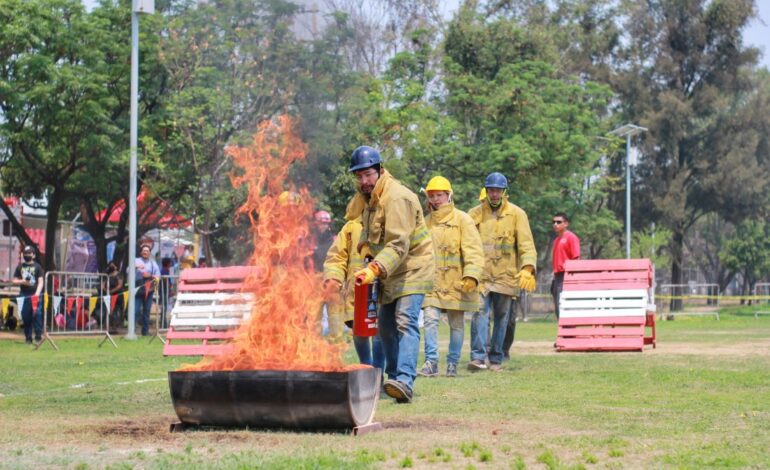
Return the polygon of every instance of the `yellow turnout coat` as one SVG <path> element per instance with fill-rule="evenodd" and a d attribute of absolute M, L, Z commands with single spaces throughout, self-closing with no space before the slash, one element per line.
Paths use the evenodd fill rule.
<path fill-rule="evenodd" d="M 503 198 L 500 206 L 495 213 L 486 201 L 471 209 L 468 213 L 473 220 L 481 236 L 485 260 L 485 267 L 482 277 L 481 293 L 494 292 L 514 296 L 519 294 L 518 281 L 514 278 L 522 267 L 529 265 L 536 269 L 537 254 L 527 215 L 522 209 Z"/>
<path fill-rule="evenodd" d="M 382 303 L 391 303 L 403 296 L 414 294 L 426 294 L 432 290 L 434 275 L 434 260 L 432 240 L 424 219 L 422 209 L 417 196 L 386 171 L 382 172 L 368 201 L 359 192 L 349 204 L 349 209 L 352 214 L 362 213 L 362 226 L 361 241 L 369 246 L 376 262 L 382 267 L 380 299 Z"/>
<path fill-rule="evenodd" d="M 458 209 L 451 202 L 432 212 L 425 218 L 432 237 L 435 254 L 436 274 L 433 291 L 426 295 L 423 305 L 443 309 L 465 311 L 478 311 L 480 303 L 478 290 L 464 294 L 460 289 L 460 281 L 465 277 L 474 278 L 480 286 L 484 264 L 484 256 L 480 236 L 472 218 L 464 212 Z"/>
<path fill-rule="evenodd" d="M 323 273 L 323 280 L 331 279 L 338 281 L 342 287 L 340 302 L 329 305 L 330 314 L 342 315 L 345 321 L 353 321 L 354 304 L 355 272 L 366 266 L 362 256 L 357 249 L 362 229 L 360 216 L 353 220 L 349 220 L 342 228 L 328 251 L 324 264 Z"/>

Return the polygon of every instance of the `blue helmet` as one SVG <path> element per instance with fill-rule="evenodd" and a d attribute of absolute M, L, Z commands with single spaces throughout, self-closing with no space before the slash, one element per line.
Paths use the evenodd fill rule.
<path fill-rule="evenodd" d="M 377 150 L 368 146 L 360 146 L 354 150 L 351 157 L 351 161 L 349 169 L 349 172 L 353 172 L 371 167 L 382 163 L 381 156 Z"/>
<path fill-rule="evenodd" d="M 485 180 L 484 187 L 487 188 L 491 188 L 508 189 L 508 182 L 505 176 L 498 172 L 493 172 L 488 175 Z"/>

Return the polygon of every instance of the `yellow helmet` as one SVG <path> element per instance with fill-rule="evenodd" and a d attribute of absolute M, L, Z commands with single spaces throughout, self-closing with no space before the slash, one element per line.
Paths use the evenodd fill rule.
<path fill-rule="evenodd" d="M 295 192 L 283 191 L 278 198 L 278 204 L 282 206 L 289 205 L 289 204 L 293 205 L 297 205 L 301 203 L 301 198 L 299 194 Z"/>
<path fill-rule="evenodd" d="M 452 188 L 449 180 L 444 177 L 440 176 L 434 176 L 429 182 L 426 188 L 426 191 L 443 191 L 452 192 Z"/>
<path fill-rule="evenodd" d="M 485 187 L 482 187 L 479 196 L 479 201 L 484 201 L 487 197 L 487 192 Z"/>

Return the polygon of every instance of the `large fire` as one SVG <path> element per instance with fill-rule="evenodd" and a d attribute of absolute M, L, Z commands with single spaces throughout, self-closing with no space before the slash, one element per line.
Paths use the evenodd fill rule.
<path fill-rule="evenodd" d="M 238 209 L 238 216 L 250 218 L 254 250 L 248 264 L 258 267 L 258 273 L 248 279 L 246 291 L 254 294 L 255 302 L 250 321 L 242 324 L 228 353 L 218 356 L 205 358 L 197 364 L 184 367 L 183 370 L 288 370 L 333 371 L 349 370 L 361 366 L 345 366 L 342 360 L 345 344 L 331 344 L 321 337 L 319 319 L 323 297 L 319 275 L 315 273 L 309 258 L 313 246 L 308 223 L 315 204 L 305 188 L 298 189 L 288 186 L 288 175 L 291 165 L 306 158 L 306 146 L 293 132 L 291 118 L 283 117 L 260 124 L 250 147 L 229 147 L 227 152 L 241 171 L 231 178 L 234 188 L 246 186 L 248 190 L 247 201 Z"/>

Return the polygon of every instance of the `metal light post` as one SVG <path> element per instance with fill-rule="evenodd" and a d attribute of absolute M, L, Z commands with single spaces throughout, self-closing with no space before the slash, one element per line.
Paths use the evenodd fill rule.
<path fill-rule="evenodd" d="M 626 223 L 626 258 L 630 260 L 631 254 L 631 168 L 632 164 L 630 160 L 631 150 L 630 142 L 632 137 L 649 129 L 632 124 L 626 124 L 610 132 L 610 134 L 626 138 Z M 634 161 L 633 165 L 637 164 Z"/>
<path fill-rule="evenodd" d="M 132 0 L 131 29 L 131 79 L 130 86 L 130 182 L 129 207 L 129 231 L 128 250 L 129 264 L 127 272 L 128 281 L 128 331 L 125 339 L 131 340 L 136 339 L 135 328 L 135 291 L 136 287 L 135 276 L 136 243 L 137 233 L 137 209 L 136 205 L 137 193 L 137 153 L 138 131 L 138 114 L 139 48 L 139 22 L 138 13 L 154 13 L 154 0 Z"/>

